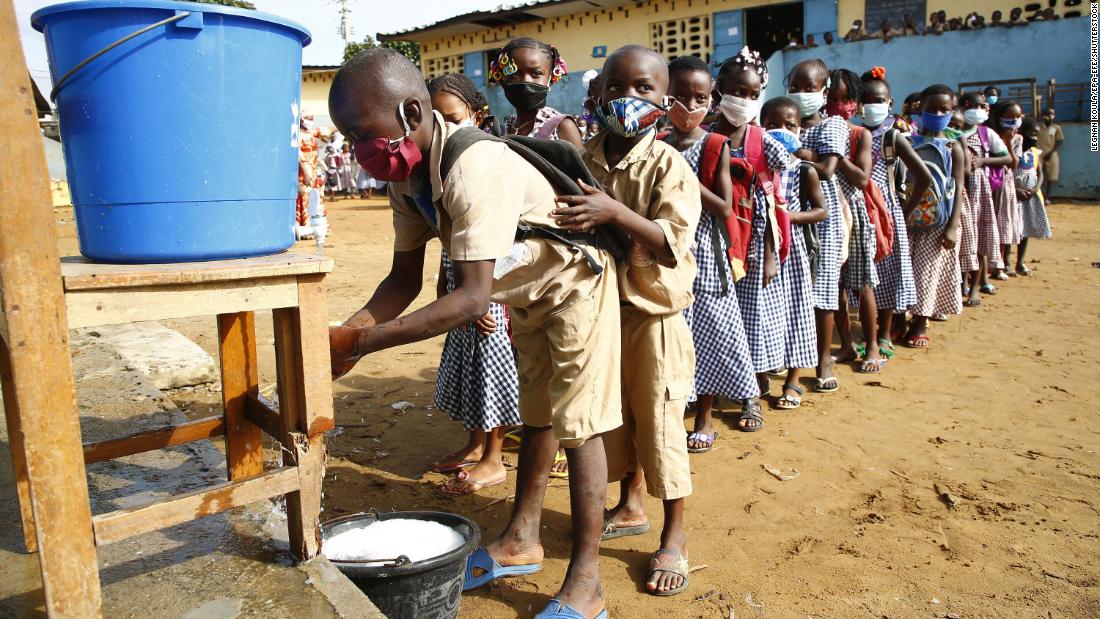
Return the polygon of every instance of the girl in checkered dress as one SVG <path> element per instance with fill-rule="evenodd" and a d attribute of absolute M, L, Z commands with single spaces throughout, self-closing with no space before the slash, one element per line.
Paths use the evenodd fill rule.
<path fill-rule="evenodd" d="M 1004 182 L 1002 187 L 994 192 L 1003 261 L 1006 269 L 1010 261 L 1011 246 L 1019 243 L 1022 237 L 1022 209 L 1017 197 L 1014 171 L 1017 166 L 1021 150 L 1022 138 L 1018 132 L 1023 116 L 1022 109 L 1018 103 L 1006 100 L 998 104 L 991 113 L 990 123 L 1005 144 L 1009 146 L 1008 150 L 1012 160 L 1011 164 L 1004 166 Z M 1008 279 L 1009 275 L 1016 275 L 1003 270 L 994 275 L 995 279 Z"/>
<path fill-rule="evenodd" d="M 828 214 L 816 169 L 811 164 L 794 158 L 790 165 L 777 179 L 787 203 L 791 225 L 791 247 L 787 260 L 781 264 L 779 278 L 785 289 L 788 301 L 788 317 L 785 338 L 785 364 L 787 373 L 781 393 L 776 403 L 777 409 L 788 410 L 798 408 L 802 402 L 803 390 L 799 383 L 802 369 L 818 366 L 817 336 L 812 294 L 813 278 L 810 255 L 804 232 L 805 227 L 813 227 L 816 235 L 816 227 Z M 762 110 L 761 123 L 771 136 L 779 141 L 792 153 L 801 147 L 799 105 L 787 96 L 769 100 Z"/>
<path fill-rule="evenodd" d="M 1023 149 L 1019 158 L 1020 162 L 1015 176 L 1023 214 L 1023 237 L 1019 243 L 1015 270 L 1018 275 L 1025 276 L 1031 275 L 1025 264 L 1025 256 L 1029 238 L 1050 238 L 1052 234 L 1044 203 L 1044 199 L 1041 189 L 1043 178 L 1041 150 L 1037 146 L 1039 130 L 1038 122 L 1033 117 L 1026 117 L 1020 131 L 1023 138 L 1022 145 Z"/>
<path fill-rule="evenodd" d="M 836 323 L 841 340 L 840 352 L 836 359 L 843 362 L 857 360 L 861 355 L 865 358 L 859 366 L 860 373 L 877 373 L 881 371 L 886 359 L 881 356 L 877 340 L 877 308 L 874 290 L 878 283 L 878 275 L 874 259 L 876 251 L 875 230 L 868 213 L 864 195 L 864 186 L 870 182 L 872 164 L 872 136 L 866 128 L 855 128 L 848 122 L 858 108 L 862 95 L 863 85 L 858 75 L 848 69 L 837 69 L 831 72 L 827 111 L 830 116 L 838 116 L 846 121 L 849 131 L 849 156 L 838 160 L 838 179 L 842 193 L 850 206 L 853 222 L 848 258 L 842 267 Z M 857 294 L 864 344 L 856 348 L 851 328 L 848 298 L 849 292 Z"/>
<path fill-rule="evenodd" d="M 729 170 L 729 147 L 721 135 L 706 132 L 699 126 L 709 107 L 711 96 L 711 73 L 706 63 L 694 56 L 682 56 L 669 63 L 669 95 L 674 100 L 669 113 L 671 130 L 664 140 L 680 150 L 701 180 L 701 164 L 708 144 L 722 143 L 711 186 L 701 185 L 703 211 L 698 224 L 692 249 L 698 272 L 693 285 L 694 303 L 683 311 L 692 333 L 696 354 L 695 382 L 692 400 L 698 402 L 693 431 L 687 437 L 689 453 L 702 453 L 712 449 L 718 434 L 713 428 L 713 404 L 717 396 L 739 401 L 757 399 L 759 392 L 736 294 L 732 268 L 727 255 L 727 246 L 720 228 L 731 212 L 732 186 Z"/>
<path fill-rule="evenodd" d="M 754 183 L 752 190 L 752 219 L 745 276 L 736 283 L 736 289 L 754 368 L 763 393 L 767 394 L 768 372 L 784 365 L 787 299 L 781 282 L 775 278 L 778 273 L 778 244 L 773 241 L 774 214 L 768 210 L 769 200 L 760 183 Z M 746 142 L 751 139 L 760 140 L 759 147 L 766 166 L 775 175 L 788 168 L 790 157 L 785 147 L 757 127 L 749 129 L 750 123 L 759 116 L 762 94 L 768 79 L 766 64 L 760 56 L 746 47 L 736 56 L 725 61 L 719 69 L 715 86 L 721 97 L 718 107 L 721 114 L 713 126 L 714 132 L 730 137 L 731 158 L 746 158 Z M 758 431 L 763 425 L 762 411 L 757 400 L 746 400 L 738 425 L 740 430 L 750 432 Z M 760 179 L 761 169 L 755 172 Z"/>
<path fill-rule="evenodd" d="M 829 75 L 826 65 L 817 58 L 797 63 L 788 76 L 788 96 L 800 104 L 802 148 L 795 152 L 796 156 L 813 163 L 820 177 L 821 190 L 825 198 L 828 215 L 826 219 L 818 224 L 820 255 L 813 286 L 813 300 L 817 330 L 819 359 L 816 388 L 820 392 L 837 391 L 838 382 L 834 374 L 831 359 L 832 334 L 834 326 L 834 315 L 838 306 L 841 257 L 846 232 L 840 190 L 836 174 L 839 159 L 847 155 L 849 139 L 848 123 L 838 117 L 823 118 L 820 111 L 825 104 Z"/>
<path fill-rule="evenodd" d="M 927 331 L 928 319 L 937 314 L 961 314 L 960 275 L 958 267 L 957 238 L 961 214 L 956 190 L 951 219 L 942 228 L 909 228 L 911 255 L 918 299 L 912 309 L 913 317 L 904 343 L 911 348 L 926 348 L 930 341 Z M 962 146 L 954 141 L 948 141 L 944 135 L 954 102 L 954 92 L 946 85 L 936 84 L 922 91 L 921 134 L 912 137 L 914 144 L 935 141 L 947 148 L 948 158 L 946 173 L 954 179 L 956 189 L 961 187 L 964 179 L 965 153 Z M 913 192 L 922 195 L 926 182 L 914 182 Z"/>
<path fill-rule="evenodd" d="M 993 193 L 990 183 L 991 170 L 1011 163 L 1011 159 L 1003 142 L 997 133 L 984 124 L 989 116 L 989 106 L 983 94 L 975 91 L 962 94 L 959 103 L 964 115 L 963 142 L 969 153 L 970 167 L 967 186 L 970 219 L 976 240 L 976 265 L 972 264 L 965 254 L 961 257 L 962 270 L 971 274 L 965 285 L 969 290 L 966 305 L 973 307 L 981 304 L 980 293 L 995 294 L 996 288 L 988 282 L 989 273 L 998 271 L 1003 268 L 999 230 Z"/>
<path fill-rule="evenodd" d="M 878 310 L 878 343 L 882 354 L 892 356 L 894 349 L 891 333 L 894 313 L 903 314 L 916 303 L 916 292 L 903 206 L 889 177 L 891 172 L 884 154 L 884 143 L 892 146 L 894 158 L 903 160 L 914 171 L 926 172 L 905 137 L 894 128 L 893 118 L 888 115 L 892 99 L 884 67 L 875 67 L 862 76 L 863 92 L 861 99 L 864 125 L 870 130 L 873 138 L 871 179 L 879 188 L 891 213 L 894 231 L 892 252 L 876 265 L 880 284 L 875 289 L 875 297 Z"/>
<path fill-rule="evenodd" d="M 518 400 L 518 375 L 513 350 L 507 329 L 507 315 L 503 306 L 490 302 L 489 312 L 477 322 L 448 332 L 439 364 L 434 404 L 466 428 L 469 437 L 465 447 L 447 455 L 432 466 L 439 472 L 456 472 L 457 476 L 445 482 L 441 488 L 446 494 L 472 494 L 484 487 L 502 483 L 506 477 L 501 450 L 507 428 L 520 424 Z M 469 78 L 455 73 L 434 79 L 428 85 L 433 107 L 449 120 L 460 122 L 469 120 L 478 125 L 488 110 L 488 104 Z M 455 289 L 454 267 L 444 250 L 441 257 L 437 294 L 441 297 Z"/>

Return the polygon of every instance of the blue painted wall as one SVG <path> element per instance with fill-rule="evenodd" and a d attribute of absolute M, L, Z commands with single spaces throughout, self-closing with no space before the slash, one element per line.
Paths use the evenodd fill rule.
<path fill-rule="evenodd" d="M 1089 151 L 1089 122 L 1075 122 L 1073 123 L 1060 123 L 1066 140 L 1060 150 L 1060 179 L 1053 192 L 1054 197 L 1063 197 L 1095 200 L 1100 198 L 1100 153 Z"/>

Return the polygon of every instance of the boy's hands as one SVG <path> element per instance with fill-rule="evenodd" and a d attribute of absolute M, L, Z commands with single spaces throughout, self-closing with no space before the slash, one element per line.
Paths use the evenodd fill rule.
<path fill-rule="evenodd" d="M 344 326 L 329 327 L 330 349 L 330 364 L 333 381 L 348 373 L 367 352 L 366 342 L 370 332 L 369 328 L 360 329 Z"/>
<path fill-rule="evenodd" d="M 557 196 L 556 201 L 565 206 L 554 209 L 551 213 L 558 226 L 572 232 L 585 232 L 599 225 L 614 223 L 622 211 L 626 210 L 625 206 L 612 198 L 604 192 L 578 180 L 578 184 L 585 194 L 584 196 Z"/>

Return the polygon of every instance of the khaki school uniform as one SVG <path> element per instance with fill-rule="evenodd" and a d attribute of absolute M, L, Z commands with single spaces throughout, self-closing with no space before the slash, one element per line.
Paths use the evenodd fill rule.
<path fill-rule="evenodd" d="M 610 481 L 619 481 L 639 465 L 645 473 L 648 493 L 663 500 L 682 498 L 691 493 L 690 469 L 683 420 L 685 408 L 693 387 L 695 360 L 692 337 L 682 311 L 693 302 L 692 285 L 697 271 L 690 248 L 701 212 L 700 191 L 697 178 L 678 150 L 656 139 L 652 130 L 611 170 L 604 157 L 604 133 L 588 142 L 583 157 L 591 172 L 611 196 L 661 227 L 673 257 L 664 263 L 636 242 L 630 256 L 620 262 L 618 273 L 620 303 L 622 312 L 623 398 L 623 426 L 604 437 Z"/>
<path fill-rule="evenodd" d="M 390 183 L 388 189 L 395 233 L 394 251 L 412 251 L 437 235 L 453 262 L 498 260 L 490 299 L 511 308 L 514 344 L 518 351 L 520 413 L 525 426 L 552 427 L 556 437 L 565 447 L 577 447 L 590 438 L 621 426 L 620 357 L 620 330 L 614 260 L 606 251 L 588 249 L 605 271 L 597 277 L 580 252 L 563 244 L 535 238 L 514 242 L 518 223 L 556 228 L 549 214 L 556 206 L 554 189 L 537 170 L 502 143 L 477 142 L 460 155 L 443 183 L 439 168 L 444 143 L 459 127 L 447 123 L 434 111 L 435 132 L 426 174 L 402 183 Z M 515 267 L 503 273 L 505 263 Z"/>
<path fill-rule="evenodd" d="M 1050 126 L 1040 123 L 1037 145 L 1043 152 L 1043 170 L 1044 178 L 1049 181 L 1058 181 L 1060 177 L 1060 164 L 1059 153 L 1053 150 L 1057 144 L 1064 141 L 1064 134 L 1061 126 L 1053 122 Z"/>

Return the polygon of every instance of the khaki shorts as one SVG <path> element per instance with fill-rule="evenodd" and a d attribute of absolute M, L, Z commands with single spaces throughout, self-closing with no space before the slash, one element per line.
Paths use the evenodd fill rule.
<path fill-rule="evenodd" d="M 518 352 L 519 396 L 520 415 L 524 425 L 541 428 L 551 426 L 555 436 L 566 448 L 579 447 L 587 440 L 621 426 L 620 335 L 618 292 L 613 262 L 608 259 L 604 272 L 592 293 L 577 299 L 564 308 L 535 319 L 521 310 L 512 310 L 513 343 Z"/>
<path fill-rule="evenodd" d="M 681 312 L 668 315 L 650 315 L 625 306 L 622 310 L 622 355 L 627 361 L 623 367 L 623 426 L 604 437 L 608 466 L 609 481 L 619 481 L 639 466 L 644 471 L 648 494 L 663 500 L 679 499 L 691 493 L 691 474 L 683 419 L 686 406 L 693 388 L 695 357 L 691 332 Z"/>

